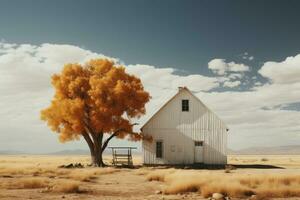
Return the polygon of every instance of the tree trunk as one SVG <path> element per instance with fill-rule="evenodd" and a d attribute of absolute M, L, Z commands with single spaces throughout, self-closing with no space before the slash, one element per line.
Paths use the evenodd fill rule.
<path fill-rule="evenodd" d="M 104 162 L 103 161 L 103 157 L 102 155 L 108 144 L 110 140 L 119 134 L 124 129 L 119 129 L 117 130 L 112 134 L 103 142 L 103 137 L 104 133 L 102 132 L 98 134 L 93 133 L 90 129 L 87 128 L 88 132 L 86 132 L 82 134 L 88 145 L 90 150 L 91 156 L 91 165 L 97 167 L 104 167 L 106 166 Z M 88 133 L 89 131 L 90 133 L 90 134 Z"/>
<path fill-rule="evenodd" d="M 106 146 L 102 146 L 103 134 L 104 133 L 96 135 L 91 135 L 93 139 L 93 140 L 91 139 L 90 134 L 84 133 L 83 136 L 87 143 L 89 147 L 91 156 L 91 165 L 97 167 L 102 167 L 106 166 L 104 162 L 103 163 L 103 158 L 102 154 Z"/>
<path fill-rule="evenodd" d="M 98 167 L 102 167 L 106 166 L 103 161 L 103 159 L 101 149 L 97 149 L 97 151 L 96 151 L 92 154 L 91 152 L 91 162 L 92 166 Z"/>

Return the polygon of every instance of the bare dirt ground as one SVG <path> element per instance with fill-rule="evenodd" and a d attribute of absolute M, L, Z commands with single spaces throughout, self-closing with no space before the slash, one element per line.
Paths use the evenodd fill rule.
<path fill-rule="evenodd" d="M 103 169 L 87 167 L 80 169 L 68 169 L 58 168 L 59 165 L 73 163 L 81 163 L 85 165 L 89 163 L 89 156 L 18 156 L 0 156 L 0 199 L 103 199 L 116 199 L 123 200 L 146 199 L 206 199 L 214 192 L 226 193 L 234 199 L 249 199 L 253 192 L 261 195 L 260 199 L 274 197 L 281 197 L 281 199 L 300 199 L 300 156 L 253 156 L 228 156 L 228 163 L 237 166 L 237 170 L 233 167 L 227 170 L 183 169 L 176 169 L 172 168 L 164 169 L 160 167 L 141 167 L 141 158 L 135 156 L 134 163 L 138 167 L 135 169 L 117 168 L 109 167 Z M 105 157 L 106 163 L 110 162 L 111 158 Z"/>

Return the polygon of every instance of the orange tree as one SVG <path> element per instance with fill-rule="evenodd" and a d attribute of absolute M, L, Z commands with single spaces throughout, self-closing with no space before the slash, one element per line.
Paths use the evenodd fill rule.
<path fill-rule="evenodd" d="M 116 66 L 113 62 L 103 59 L 96 59 L 90 61 L 84 65 L 76 64 L 66 64 L 60 74 L 56 74 L 52 76 L 52 84 L 55 90 L 55 94 L 49 107 L 41 111 L 41 119 L 45 121 L 51 129 L 59 134 L 59 141 L 64 142 L 78 139 L 82 136 L 88 144 L 90 151 L 92 164 L 95 166 L 105 166 L 102 158 L 102 154 L 111 139 L 115 137 L 120 138 L 127 138 L 133 140 L 138 140 L 142 139 L 142 135 L 133 131 L 133 126 L 137 124 L 131 122 L 133 118 L 138 118 L 145 113 L 145 105 L 150 99 L 149 93 L 145 91 L 140 79 L 132 75 L 127 74 L 124 67 L 120 66 Z M 103 136 L 107 133 L 107 137 Z"/>

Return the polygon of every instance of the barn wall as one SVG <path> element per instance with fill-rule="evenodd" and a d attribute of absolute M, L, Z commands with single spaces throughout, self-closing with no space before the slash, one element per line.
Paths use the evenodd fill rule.
<path fill-rule="evenodd" d="M 226 127 L 223 122 L 194 96 L 185 90 L 181 90 L 178 94 L 155 115 L 143 128 L 143 133 L 145 134 L 152 135 L 153 139 L 152 143 L 143 141 L 143 146 L 144 164 L 190 164 L 194 163 L 194 141 L 204 141 L 204 163 L 211 164 L 225 164 L 227 161 L 226 153 L 227 143 L 227 138 Z M 156 159 L 155 150 L 155 140 L 163 140 L 164 147 L 163 154 L 163 159 Z M 189 99 L 190 105 L 189 112 L 181 112 L 181 99 Z"/>

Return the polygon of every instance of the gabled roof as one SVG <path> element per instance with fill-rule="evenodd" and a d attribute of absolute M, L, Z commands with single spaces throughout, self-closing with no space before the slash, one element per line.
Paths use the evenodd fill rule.
<path fill-rule="evenodd" d="M 160 111 L 170 102 L 179 94 L 183 91 L 187 91 L 189 93 L 194 97 L 206 108 L 211 112 L 224 123 L 225 127 L 229 130 L 227 126 L 224 122 L 223 120 L 222 120 L 212 111 L 195 95 L 186 87 L 179 87 L 179 90 L 174 94 L 170 97 L 169 98 L 166 102 L 162 104 L 163 105 L 159 107 L 158 110 L 155 111 L 154 114 L 150 115 L 150 119 L 149 117 L 143 125 L 142 125 L 140 129 L 142 130 Z"/>

